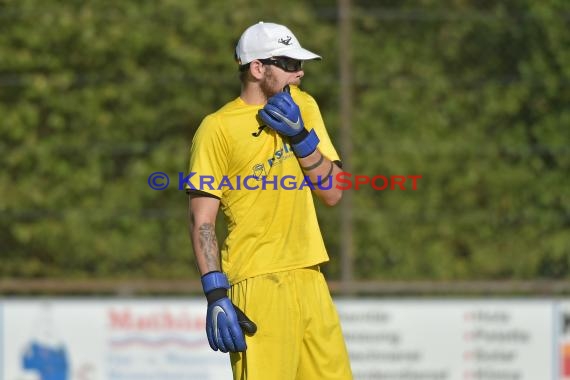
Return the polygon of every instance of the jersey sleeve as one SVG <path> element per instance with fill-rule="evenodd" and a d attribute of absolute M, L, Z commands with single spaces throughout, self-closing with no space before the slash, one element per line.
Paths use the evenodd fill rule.
<path fill-rule="evenodd" d="M 208 115 L 202 122 L 193 138 L 190 149 L 189 171 L 185 185 L 186 192 L 191 192 L 195 191 L 208 193 L 218 198 L 222 198 L 222 192 L 220 184 L 227 176 L 228 163 L 230 158 L 230 145 L 216 116 L 214 115 Z"/>
<path fill-rule="evenodd" d="M 292 91 L 292 95 L 299 106 L 301 110 L 301 115 L 303 119 L 305 126 L 308 130 L 314 129 L 320 141 L 318 148 L 325 157 L 332 161 L 340 161 L 339 155 L 333 145 L 327 131 L 318 105 L 314 98 L 306 92 L 299 90 L 295 91 Z"/>

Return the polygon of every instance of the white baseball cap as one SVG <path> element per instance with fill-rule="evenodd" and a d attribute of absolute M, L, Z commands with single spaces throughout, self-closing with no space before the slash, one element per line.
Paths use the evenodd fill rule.
<path fill-rule="evenodd" d="M 265 59 L 273 57 L 282 56 L 300 60 L 305 60 L 322 59 L 319 55 L 302 48 L 294 34 L 285 26 L 273 23 L 268 23 L 260 22 L 247 28 L 240 38 L 236 47 L 236 59 L 240 65 L 245 65 L 256 59 Z"/>

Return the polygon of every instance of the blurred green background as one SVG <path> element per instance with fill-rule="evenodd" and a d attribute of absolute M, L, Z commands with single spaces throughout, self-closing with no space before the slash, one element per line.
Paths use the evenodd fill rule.
<path fill-rule="evenodd" d="M 334 143 L 340 148 L 340 116 L 339 56 L 339 18 L 337 1 L 218 1 L 176 0 L 146 1 L 2 0 L 0 6 L 0 277 L 4 279 L 197 279 L 186 223 L 186 195 L 177 189 L 177 172 L 187 172 L 189 143 L 202 118 L 239 94 L 239 79 L 232 49 L 245 28 L 260 20 L 288 25 L 306 48 L 322 54 L 323 61 L 306 63 L 303 87 L 317 99 Z M 409 281 L 570 279 L 570 4 L 567 0 L 456 1 L 351 1 L 352 142 L 355 154 L 346 158 L 352 173 L 368 175 L 422 175 L 416 191 L 375 191 L 369 187 L 353 192 L 354 280 Z M 318 207 L 321 226 L 332 261 L 326 268 L 329 279 L 341 278 L 341 243 L 348 232 L 341 229 L 341 208 Z M 165 191 L 151 191 L 146 179 L 154 171 L 167 172 L 173 181 Z"/>

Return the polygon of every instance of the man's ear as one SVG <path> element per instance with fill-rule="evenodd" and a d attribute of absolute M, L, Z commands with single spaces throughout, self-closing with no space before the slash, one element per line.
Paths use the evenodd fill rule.
<path fill-rule="evenodd" d="M 263 64 L 259 61 L 257 60 L 253 60 L 255 61 L 250 62 L 249 70 L 251 75 L 256 79 L 259 80 L 263 78 L 264 73 L 265 69 Z"/>

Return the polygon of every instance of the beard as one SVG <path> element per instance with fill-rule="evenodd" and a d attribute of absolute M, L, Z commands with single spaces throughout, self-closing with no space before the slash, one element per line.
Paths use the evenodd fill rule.
<path fill-rule="evenodd" d="M 260 84 L 260 88 L 265 97 L 268 99 L 282 90 L 278 86 L 277 80 L 273 74 L 272 68 L 265 71 L 265 74 Z"/>

